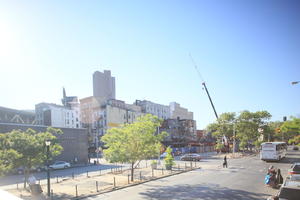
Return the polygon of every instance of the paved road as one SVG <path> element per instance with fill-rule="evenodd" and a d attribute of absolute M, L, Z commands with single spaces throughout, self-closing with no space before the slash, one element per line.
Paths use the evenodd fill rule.
<path fill-rule="evenodd" d="M 120 167 L 120 165 L 110 164 L 105 161 L 102 159 L 100 159 L 100 165 L 91 165 L 78 167 L 74 167 L 67 169 L 57 170 L 51 171 L 50 175 L 51 177 L 51 182 L 56 182 L 56 180 L 57 176 L 59 180 L 66 177 L 71 177 L 73 173 L 75 177 L 79 177 L 77 176 L 86 176 L 87 170 L 89 173 L 89 175 L 92 175 L 93 173 L 98 174 L 101 169 L 101 173 L 105 173 L 110 172 L 112 167 L 113 168 Z M 24 175 L 12 175 L 14 176 L 9 176 L 0 178 L 0 188 L 4 189 L 11 188 L 16 188 L 16 184 L 22 184 L 24 179 Z M 38 172 L 40 173 L 35 173 L 33 174 L 37 179 L 41 181 L 41 183 L 46 183 L 46 179 L 47 177 L 46 172 Z M 205 157 L 209 157 L 215 155 L 215 153 L 203 153 L 202 156 Z M 150 164 L 150 160 L 147 163 L 144 161 L 140 163 L 141 166 L 145 166 Z M 130 164 L 122 164 L 123 169 L 125 168 L 129 168 Z M 177 157 L 174 159 L 179 160 L 180 157 Z M 92 162 L 97 159 L 92 159 L 91 164 Z"/>
<path fill-rule="evenodd" d="M 229 165 L 227 169 L 221 168 L 222 159 L 209 159 L 201 161 L 203 169 L 198 170 L 162 179 L 108 193 L 92 197 L 86 198 L 86 200 L 114 200 L 112 199 L 133 200 L 141 199 L 144 200 L 161 200 L 168 199 L 187 200 L 191 199 L 216 200 L 220 199 L 241 200 L 252 200 L 265 199 L 269 196 L 276 193 L 277 190 L 264 186 L 264 177 L 268 167 L 271 165 L 281 168 L 283 176 L 286 176 L 288 170 L 292 162 L 299 161 L 300 159 L 300 152 L 290 151 L 287 158 L 278 163 L 273 162 L 269 163 L 259 160 L 258 156 L 238 159 L 232 159 L 228 160 Z"/>
<path fill-rule="evenodd" d="M 116 165 L 110 164 L 104 163 L 106 164 L 96 165 L 91 165 L 78 167 L 74 167 L 66 169 L 58 170 L 51 170 L 50 177 L 51 175 L 51 182 L 55 182 L 56 181 L 56 177 L 59 177 L 59 179 L 66 177 L 71 177 L 73 173 L 75 177 L 79 177 L 77 176 L 86 176 L 87 171 L 88 171 L 90 176 L 92 172 L 93 173 L 99 173 L 99 169 L 103 171 L 100 173 L 106 173 L 111 171 L 111 168 L 115 168 L 120 166 L 121 165 Z M 15 187 L 18 182 L 19 184 L 23 183 L 24 177 L 24 175 L 12 175 L 14 176 L 9 176 L 0 178 L 0 188 L 4 189 L 14 187 Z M 40 172 L 38 173 L 34 173 L 34 176 L 39 180 L 45 184 L 47 176 L 46 172 Z M 126 164 L 122 166 L 126 167 Z"/>

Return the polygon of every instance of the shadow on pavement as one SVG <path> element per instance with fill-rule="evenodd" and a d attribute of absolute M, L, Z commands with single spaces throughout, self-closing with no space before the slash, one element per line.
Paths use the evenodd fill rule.
<path fill-rule="evenodd" d="M 201 183 L 197 185 L 180 185 L 168 187 L 161 187 L 150 189 L 146 192 L 139 193 L 145 197 L 145 199 L 158 200 L 166 199 L 187 200 L 201 199 L 204 200 L 216 200 L 220 199 L 237 200 L 260 200 L 265 198 L 268 194 L 249 192 L 241 190 L 234 189 L 230 189 L 225 187 L 219 187 L 219 185 L 213 184 L 202 185 Z"/>
<path fill-rule="evenodd" d="M 300 157 L 296 157 L 298 158 L 294 157 L 295 158 L 290 157 L 285 157 L 287 158 L 284 158 L 278 162 L 281 163 L 292 164 L 296 162 L 300 162 Z"/>

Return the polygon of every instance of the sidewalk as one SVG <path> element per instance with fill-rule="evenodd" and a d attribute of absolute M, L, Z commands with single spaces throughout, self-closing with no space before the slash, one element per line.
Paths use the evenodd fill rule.
<path fill-rule="evenodd" d="M 194 169 L 200 166 L 200 162 L 177 162 L 172 171 L 164 169 L 164 165 L 159 165 L 157 169 L 153 169 L 150 167 L 150 163 L 145 162 L 141 164 L 142 168 L 135 169 L 133 180 L 135 181 L 131 181 L 130 170 L 127 168 L 120 167 L 111 171 L 101 172 L 94 172 L 86 176 L 71 177 L 67 177 L 56 182 L 52 181 L 51 186 L 51 192 L 53 195 L 53 199 L 63 200 L 80 198 L 107 192 L 134 185 L 149 181 L 168 176 L 173 175 Z M 31 194 L 26 190 L 13 188 L 15 189 L 10 189 L 7 191 L 25 199 L 32 199 Z M 41 183 L 42 188 L 45 195 L 47 190 L 47 183 Z M 44 195 L 41 196 L 34 199 L 39 200 L 46 199 Z"/>

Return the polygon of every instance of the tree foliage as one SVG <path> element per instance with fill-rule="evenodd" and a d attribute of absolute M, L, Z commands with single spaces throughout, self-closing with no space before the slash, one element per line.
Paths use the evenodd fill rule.
<path fill-rule="evenodd" d="M 172 154 L 172 149 L 171 147 L 167 147 L 166 151 L 167 153 L 166 157 L 164 159 L 166 168 L 170 168 L 171 167 L 175 164 L 174 162 L 174 158 Z"/>
<path fill-rule="evenodd" d="M 61 130 L 50 127 L 44 132 L 37 132 L 31 129 L 27 129 L 26 131 L 16 130 L 4 134 L 0 134 L 0 159 L 1 157 L 0 166 L 0 173 L 3 174 L 14 168 L 21 166 L 25 168 L 25 175 L 28 175 L 29 171 L 33 166 L 40 165 L 44 164 L 46 160 L 46 150 L 45 141 L 51 141 L 50 150 L 50 158 L 56 156 L 60 154 L 63 148 L 59 145 L 56 136 L 53 134 L 62 134 Z"/>
<path fill-rule="evenodd" d="M 286 121 L 281 125 L 280 130 L 281 131 L 283 135 L 286 140 L 294 139 L 296 137 L 300 135 L 300 118 L 292 117 L 291 116 L 291 120 Z"/>
<path fill-rule="evenodd" d="M 137 119 L 137 121 L 131 124 L 126 124 L 120 128 L 115 128 L 109 129 L 107 134 L 104 135 L 101 140 L 104 142 L 107 149 L 104 150 L 104 156 L 109 162 L 114 162 L 131 163 L 131 179 L 133 180 L 134 169 L 140 161 L 149 158 L 158 156 L 160 152 L 161 146 L 161 142 L 167 134 L 167 132 L 157 133 L 157 128 L 160 126 L 161 122 L 158 117 L 148 114 Z"/>
<path fill-rule="evenodd" d="M 241 141 L 240 147 L 245 148 L 254 144 L 255 141 L 259 140 L 260 134 L 258 131 L 258 128 L 264 128 L 264 134 L 270 133 L 270 129 L 266 122 L 271 118 L 271 114 L 267 111 L 263 111 L 251 112 L 246 110 L 239 113 L 239 115 L 233 112 L 229 112 L 221 114 L 218 120 L 214 123 L 208 125 L 207 131 L 212 133 L 214 137 L 219 138 L 219 143 L 221 142 L 220 139 L 222 136 L 226 136 L 229 140 L 233 140 L 234 133 L 236 135 L 236 139 Z"/>

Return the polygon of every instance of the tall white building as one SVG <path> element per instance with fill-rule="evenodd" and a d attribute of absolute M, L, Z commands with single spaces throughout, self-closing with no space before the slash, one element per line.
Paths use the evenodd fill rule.
<path fill-rule="evenodd" d="M 80 119 L 80 115 L 79 106 L 74 106 L 72 110 L 72 108 L 67 108 L 63 106 L 49 103 L 40 103 L 35 106 L 36 122 L 38 125 L 42 125 L 55 127 L 68 128 L 81 128 Z"/>
<path fill-rule="evenodd" d="M 103 73 L 98 71 L 94 72 L 93 77 L 93 96 L 96 97 L 102 97 L 108 99 L 114 99 L 116 98 L 115 85 L 115 77 L 112 77 L 111 75 L 111 71 L 109 70 L 104 70 L 104 72 Z"/>

